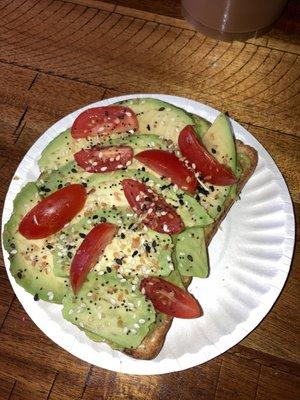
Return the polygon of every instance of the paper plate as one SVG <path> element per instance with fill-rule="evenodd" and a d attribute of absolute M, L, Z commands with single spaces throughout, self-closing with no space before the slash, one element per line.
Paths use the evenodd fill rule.
<path fill-rule="evenodd" d="M 98 344 L 91 341 L 77 328 L 61 317 L 61 306 L 41 301 L 37 302 L 22 288 L 16 284 L 9 271 L 9 262 L 6 251 L 3 249 L 6 268 L 12 286 L 19 300 L 30 317 L 45 334 L 57 344 L 77 357 L 97 366 L 118 372 L 134 374 L 162 374 L 186 369 L 205 362 L 219 355 L 239 342 L 254 329 L 270 310 L 282 289 L 288 274 L 293 252 L 295 231 L 293 210 L 289 193 L 284 180 L 275 163 L 260 143 L 238 123 L 232 121 L 235 137 L 256 148 L 259 158 L 257 169 L 242 192 L 241 199 L 233 206 L 211 244 L 209 250 L 211 272 L 208 279 L 193 279 L 190 289 L 194 296 L 199 299 L 204 311 L 204 317 L 194 320 L 175 319 L 169 332 L 162 350 L 154 360 L 147 361 L 134 359 L 111 349 L 105 344 Z M 212 121 L 217 117 L 218 111 L 197 102 L 184 98 L 172 96 L 152 94 L 117 97 L 97 102 L 74 112 L 57 122 L 40 137 L 27 153 L 15 173 L 20 179 L 12 179 L 5 201 L 2 225 L 8 220 L 13 208 L 13 199 L 25 183 L 36 179 L 39 174 L 37 161 L 44 147 L 60 132 L 71 126 L 76 116 L 86 108 L 106 105 L 125 99 L 137 97 L 154 97 L 169 102 Z"/>

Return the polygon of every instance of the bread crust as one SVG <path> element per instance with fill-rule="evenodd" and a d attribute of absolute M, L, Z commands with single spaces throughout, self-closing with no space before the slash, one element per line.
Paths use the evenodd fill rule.
<path fill-rule="evenodd" d="M 165 315 L 163 323 L 145 337 L 143 341 L 137 349 L 124 349 L 124 352 L 134 358 L 147 360 L 155 358 L 159 353 L 164 343 L 166 335 L 172 324 L 173 317 Z M 258 159 L 257 151 L 253 147 L 246 145 L 240 140 L 236 140 L 236 147 L 237 153 L 241 153 L 247 155 L 250 160 L 250 166 L 247 168 L 244 167 L 237 186 L 236 196 L 238 196 L 245 185 L 253 173 L 257 165 Z M 225 200 L 223 210 L 217 221 L 207 229 L 205 229 L 205 237 L 206 245 L 208 246 L 219 227 L 221 223 L 236 200 L 237 199 L 232 197 Z M 182 277 L 184 285 L 188 287 L 192 280 L 192 277 Z"/>

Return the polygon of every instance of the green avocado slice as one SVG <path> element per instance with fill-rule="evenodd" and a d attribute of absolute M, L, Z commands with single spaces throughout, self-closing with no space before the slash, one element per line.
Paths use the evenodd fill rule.
<path fill-rule="evenodd" d="M 185 276 L 189 276 L 205 278 L 208 276 L 208 264 L 207 249 L 206 249 L 204 232 L 203 228 L 195 226 L 187 229 L 182 232 L 176 236 L 175 246 L 174 253 L 175 264 L 179 271 L 181 275 Z"/>
<path fill-rule="evenodd" d="M 127 281 L 120 280 L 114 271 L 101 275 L 94 271 L 89 273 L 87 280 L 76 297 L 70 290 L 62 302 L 64 306 L 62 311 L 64 318 L 70 322 L 123 348 L 137 348 L 149 331 L 149 328 L 156 318 L 156 314 L 152 304 L 139 290 Z"/>

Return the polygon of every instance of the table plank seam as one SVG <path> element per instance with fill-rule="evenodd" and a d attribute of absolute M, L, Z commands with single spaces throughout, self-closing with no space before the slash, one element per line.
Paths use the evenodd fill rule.
<path fill-rule="evenodd" d="M 286 135 L 284 136 L 290 137 L 290 136 L 294 137 L 298 140 L 299 139 L 300 141 L 298 134 L 297 136 L 297 132 L 294 134 L 287 133 L 283 131 L 275 129 L 273 129 L 263 126 L 259 125 L 249 122 L 245 123 L 251 128 L 251 127 L 258 128 L 273 132 L 273 133 L 277 133 L 281 135 Z M 238 119 L 235 119 L 236 121 L 241 123 L 245 125 L 246 124 L 242 121 Z"/>
<path fill-rule="evenodd" d="M 220 366 L 219 369 L 218 376 L 214 392 L 214 399 L 216 399 L 217 392 L 219 385 L 220 378 L 222 366 L 223 364 L 223 358 L 221 358 Z"/>
<path fill-rule="evenodd" d="M 85 393 L 88 386 L 90 382 L 91 376 L 93 372 L 93 365 L 90 365 L 90 367 L 86 375 L 86 376 L 83 388 L 82 395 L 81 393 L 80 399 L 83 399 Z"/>
<path fill-rule="evenodd" d="M 16 137 L 13 143 L 14 144 L 16 144 L 23 130 L 26 125 L 26 120 L 23 125 L 22 123 L 28 110 L 28 106 L 26 106 L 24 111 L 21 116 L 17 125 L 13 133 L 14 136 L 16 133 Z"/>
<path fill-rule="evenodd" d="M 54 379 L 53 379 L 49 392 L 47 396 L 47 400 L 51 399 L 50 398 L 51 393 L 54 386 L 54 384 L 59 372 L 57 371 L 55 371 Z"/>
<path fill-rule="evenodd" d="M 257 380 L 257 384 L 254 397 L 254 400 L 256 400 L 258 392 L 260 380 L 262 368 L 262 366 L 260 363 L 259 374 Z"/>
<path fill-rule="evenodd" d="M 112 87 L 97 84 L 90 81 L 72 77 L 72 78 L 68 77 L 64 75 L 57 74 L 51 71 L 44 71 L 39 68 L 36 68 L 25 65 L 23 65 L 13 61 L 8 61 L 0 58 L 0 63 L 7 65 L 12 65 L 17 67 L 26 69 L 31 71 L 38 72 L 42 74 L 47 76 L 48 75 L 53 77 L 57 77 L 63 79 L 73 82 L 83 83 L 92 86 L 109 90 L 118 91 L 118 90 Z"/>
<path fill-rule="evenodd" d="M 7 400 L 10 400 L 13 392 L 16 384 L 17 382 L 17 380 L 14 380 L 14 382 L 10 392 L 9 396 Z"/>
<path fill-rule="evenodd" d="M 39 75 L 38 71 L 30 84 L 28 88 L 28 90 L 29 92 L 35 83 Z"/>
<path fill-rule="evenodd" d="M 8 310 L 6 312 L 2 322 L 0 326 L 0 331 L 1 331 L 8 316 L 9 312 L 10 311 L 15 299 L 16 299 L 16 296 L 14 295 L 10 303 Z"/>

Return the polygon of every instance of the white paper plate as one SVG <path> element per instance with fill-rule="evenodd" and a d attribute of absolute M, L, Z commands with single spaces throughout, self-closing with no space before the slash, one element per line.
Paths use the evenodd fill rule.
<path fill-rule="evenodd" d="M 289 193 L 284 180 L 275 163 L 260 143 L 238 123 L 232 121 L 235 136 L 257 149 L 259 156 L 257 169 L 242 192 L 241 200 L 233 206 L 209 248 L 211 272 L 208 279 L 194 278 L 189 289 L 200 302 L 204 310 L 204 317 L 194 320 L 175 319 L 166 339 L 164 346 L 158 357 L 151 361 L 136 360 L 111 349 L 106 345 L 92 342 L 77 328 L 63 319 L 61 315 L 61 306 L 41 301 L 37 302 L 22 288 L 16 284 L 9 271 L 9 263 L 6 251 L 3 249 L 6 268 L 12 286 L 19 300 L 30 317 L 45 334 L 57 344 L 77 357 L 97 366 L 119 372 L 134 374 L 161 374 L 185 369 L 205 362 L 219 355 L 239 342 L 254 329 L 270 310 L 282 289 L 288 274 L 293 252 L 295 231 L 293 210 Z M 13 208 L 13 199 L 25 182 L 36 180 L 39 174 L 37 162 L 42 150 L 56 135 L 70 126 L 78 114 L 88 107 L 106 105 L 122 100 L 135 97 L 154 97 L 172 103 L 212 121 L 217 117 L 218 111 L 194 101 L 174 96 L 145 94 L 139 95 L 123 96 L 97 102 L 80 109 L 60 120 L 50 128 L 38 139 L 25 156 L 15 174 L 20 180 L 12 180 L 5 201 L 2 225 L 8 220 Z"/>

